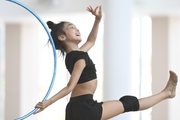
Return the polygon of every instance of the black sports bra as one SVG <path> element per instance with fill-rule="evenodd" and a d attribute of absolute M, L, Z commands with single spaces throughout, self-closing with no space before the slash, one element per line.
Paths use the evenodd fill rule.
<path fill-rule="evenodd" d="M 79 79 L 78 84 L 90 81 L 97 78 L 96 72 L 95 65 L 91 59 L 90 58 L 87 52 L 79 51 L 72 51 L 66 55 L 66 57 L 65 61 L 66 67 L 71 75 L 72 72 L 74 67 L 74 65 L 78 60 L 83 59 L 85 60 L 86 64 L 86 65 Z"/>

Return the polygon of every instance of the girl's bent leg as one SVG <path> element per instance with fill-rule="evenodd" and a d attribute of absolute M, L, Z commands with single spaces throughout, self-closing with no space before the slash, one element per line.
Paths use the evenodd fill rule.
<path fill-rule="evenodd" d="M 134 111 L 138 111 L 139 109 L 139 102 L 137 98 L 133 96 L 124 96 L 122 97 L 118 100 L 104 102 L 102 105 L 103 110 L 101 120 L 106 120 L 113 117 L 118 115 L 124 112 Z"/>
<path fill-rule="evenodd" d="M 124 108 L 122 103 L 118 100 L 111 100 L 113 101 L 109 101 L 103 102 L 102 106 L 103 110 L 101 120 L 106 120 L 118 115 L 124 112 Z"/>

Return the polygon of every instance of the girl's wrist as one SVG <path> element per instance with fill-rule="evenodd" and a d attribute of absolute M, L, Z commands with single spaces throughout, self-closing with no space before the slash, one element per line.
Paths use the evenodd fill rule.
<path fill-rule="evenodd" d="M 95 22 L 100 23 L 101 21 L 101 19 L 97 19 L 96 17 Z"/>
<path fill-rule="evenodd" d="M 49 99 L 50 105 L 53 103 L 53 100 L 51 99 Z"/>

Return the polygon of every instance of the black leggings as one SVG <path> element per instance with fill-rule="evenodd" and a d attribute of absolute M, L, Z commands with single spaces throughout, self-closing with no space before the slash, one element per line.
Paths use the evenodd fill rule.
<path fill-rule="evenodd" d="M 89 94 L 85 95 L 83 95 L 71 98 L 69 103 L 67 104 L 66 111 L 66 119 L 64 120 L 100 120 L 102 115 L 102 106 L 103 102 L 98 103 L 97 101 L 93 100 L 93 95 Z"/>

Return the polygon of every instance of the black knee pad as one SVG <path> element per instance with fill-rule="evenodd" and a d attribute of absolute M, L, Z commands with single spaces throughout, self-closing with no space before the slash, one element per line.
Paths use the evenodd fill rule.
<path fill-rule="evenodd" d="M 138 111 L 139 109 L 139 102 L 137 98 L 133 96 L 125 96 L 119 99 L 122 103 L 124 107 L 124 112 L 134 111 Z"/>

